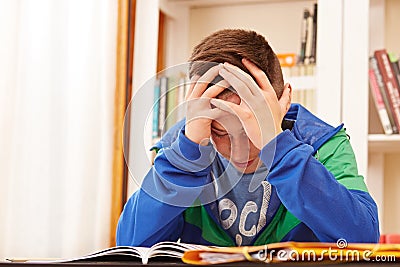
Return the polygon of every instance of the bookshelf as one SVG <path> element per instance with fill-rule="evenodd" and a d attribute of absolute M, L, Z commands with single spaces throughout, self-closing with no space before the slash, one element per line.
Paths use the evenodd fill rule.
<path fill-rule="evenodd" d="M 384 134 L 373 103 L 369 102 L 369 114 L 367 118 L 369 124 L 368 145 L 368 178 L 370 182 L 370 189 L 378 204 L 380 213 L 381 229 L 383 233 L 400 233 L 400 208 L 395 204 L 400 202 L 398 191 L 400 185 L 398 181 L 400 176 L 400 169 L 397 164 L 400 159 L 400 134 L 388 135 Z M 369 55 L 372 55 L 374 50 L 385 48 L 389 51 L 394 53 L 400 56 L 400 32 L 398 26 L 400 22 L 399 14 L 400 10 L 400 1 L 386 0 L 370 0 L 369 7 Z"/>
<path fill-rule="evenodd" d="M 134 77 L 142 80 L 134 80 L 134 88 L 155 75 L 157 55 L 152 44 L 156 42 L 159 8 L 166 14 L 165 61 L 166 66 L 173 66 L 186 61 L 194 44 L 210 32 L 227 26 L 232 27 L 252 28 L 262 33 L 270 39 L 276 52 L 288 53 L 293 52 L 298 53 L 300 44 L 300 21 L 304 7 L 312 8 L 313 3 L 318 2 L 317 64 L 315 74 L 311 76 L 295 76 L 290 78 L 294 88 L 307 88 L 311 87 L 315 89 L 315 113 L 329 123 L 335 126 L 344 121 L 357 159 L 359 171 L 366 179 L 369 188 L 379 207 L 382 233 L 400 232 L 400 210 L 392 203 L 400 203 L 400 196 L 394 189 L 400 185 L 395 178 L 400 176 L 400 172 L 396 165 L 400 157 L 400 136 L 385 136 L 375 120 L 374 107 L 369 104 L 368 73 L 368 57 L 373 49 L 385 47 L 389 50 L 400 54 L 400 43 L 398 31 L 400 6 L 399 0 L 303 0 L 228 0 L 224 1 L 204 0 L 160 0 L 157 7 L 153 4 L 158 1 L 137 0 L 137 8 L 140 21 L 136 23 L 136 27 L 143 27 L 136 33 L 136 40 L 144 44 L 134 46 L 142 49 L 135 53 L 135 66 L 142 66 L 135 69 Z M 142 133 L 152 131 L 141 128 L 131 130 L 136 136 L 130 150 L 131 167 L 140 175 L 145 174 L 150 166 L 150 162 L 137 155 L 143 155 L 144 147 L 149 147 L 151 136 Z M 139 101 L 137 110 L 142 110 L 151 104 L 153 97 L 151 92 L 146 92 L 143 98 L 147 101 Z M 132 117 L 132 128 L 141 119 Z"/>
<path fill-rule="evenodd" d="M 400 153 L 400 135 L 398 134 L 387 135 L 383 134 L 369 134 L 368 137 L 368 148 L 370 153 Z"/>

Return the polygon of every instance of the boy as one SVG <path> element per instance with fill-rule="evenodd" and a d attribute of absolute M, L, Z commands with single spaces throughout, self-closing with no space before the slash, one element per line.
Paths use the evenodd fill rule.
<path fill-rule="evenodd" d="M 334 242 L 343 238 L 350 242 L 378 242 L 379 234 L 376 204 L 368 193 L 363 177 L 358 174 L 354 154 L 342 125 L 335 128 L 317 118 L 300 105 L 291 103 L 291 88 L 289 84 L 284 85 L 278 59 L 264 37 L 252 31 L 240 30 L 221 30 L 205 38 L 194 50 L 190 60 L 191 87 L 187 95 L 187 105 L 186 120 L 179 123 L 166 133 L 156 146 L 159 150 L 153 166 L 146 176 L 140 189 L 129 199 L 121 215 L 117 231 L 117 245 L 149 246 L 161 241 L 178 241 L 208 245 L 231 246 L 258 245 L 284 241 L 311 241 Z"/>

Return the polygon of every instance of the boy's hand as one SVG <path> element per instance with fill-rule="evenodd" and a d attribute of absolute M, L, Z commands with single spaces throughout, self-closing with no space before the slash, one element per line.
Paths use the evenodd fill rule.
<path fill-rule="evenodd" d="M 284 116 L 290 107 L 291 99 L 291 88 L 289 84 L 285 85 L 282 97 L 278 100 L 277 96 L 266 74 L 255 65 L 247 59 L 241 60 L 245 66 L 255 78 L 256 81 L 248 74 L 239 68 L 228 63 L 224 63 L 224 68 L 219 70 L 219 74 L 236 90 L 241 99 L 241 103 L 237 104 L 219 99 L 214 99 L 210 102 L 220 109 L 224 110 L 239 117 L 246 133 L 248 137 L 257 148 L 261 149 L 277 135 L 282 132 L 281 125 Z"/>
<path fill-rule="evenodd" d="M 212 109 L 211 107 L 210 100 L 215 97 L 224 90 L 230 86 L 226 81 L 222 80 L 216 84 L 208 88 L 209 83 L 219 74 L 219 70 L 223 68 L 223 64 L 219 64 L 210 68 L 204 75 L 200 77 L 196 76 L 192 78 L 190 88 L 186 96 L 186 119 L 185 134 L 187 138 L 196 143 L 203 145 L 207 145 L 211 134 L 211 125 L 212 121 L 217 119 L 222 116 L 227 112 L 217 108 Z"/>

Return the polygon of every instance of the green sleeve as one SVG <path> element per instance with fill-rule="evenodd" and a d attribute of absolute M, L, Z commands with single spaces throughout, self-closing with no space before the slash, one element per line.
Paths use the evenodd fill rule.
<path fill-rule="evenodd" d="M 348 137 L 344 129 L 340 131 L 330 139 L 317 151 L 316 157 L 334 176 L 339 183 L 343 185 L 348 189 L 358 190 L 368 192 L 363 176 L 358 174 L 356 159 Z"/>

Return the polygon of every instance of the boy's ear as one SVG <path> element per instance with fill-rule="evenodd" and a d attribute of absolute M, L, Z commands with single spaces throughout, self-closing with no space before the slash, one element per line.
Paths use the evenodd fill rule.
<path fill-rule="evenodd" d="M 284 87 L 282 95 L 280 99 L 279 98 L 279 102 L 281 106 L 282 110 L 284 113 L 285 114 L 287 113 L 290 107 L 292 98 L 292 89 L 290 84 L 288 83 L 286 83 Z"/>

